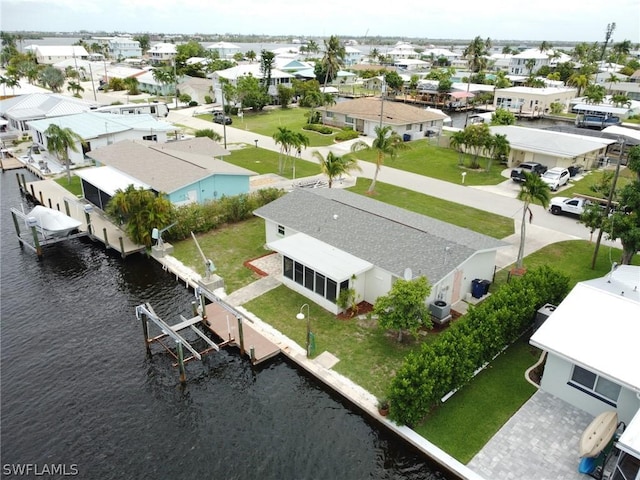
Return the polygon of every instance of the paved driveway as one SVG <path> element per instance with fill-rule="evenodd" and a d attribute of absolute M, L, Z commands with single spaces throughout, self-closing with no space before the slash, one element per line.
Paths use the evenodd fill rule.
<path fill-rule="evenodd" d="M 487 479 L 498 480 L 504 479 L 525 480 L 583 480 L 588 477 L 578 472 L 579 458 L 579 440 L 583 432 L 592 420 L 593 416 L 572 406 L 552 395 L 539 390 L 525 403 L 469 463 L 467 466 Z"/>

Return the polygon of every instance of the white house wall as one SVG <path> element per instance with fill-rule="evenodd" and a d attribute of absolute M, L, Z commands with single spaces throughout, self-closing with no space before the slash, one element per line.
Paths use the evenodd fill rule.
<path fill-rule="evenodd" d="M 371 304 L 374 304 L 378 297 L 388 293 L 393 283 L 393 276 L 388 272 L 376 266 L 365 273 L 365 282 L 363 296 L 363 300 Z"/>
<path fill-rule="evenodd" d="M 554 395 L 570 404 L 582 409 L 595 416 L 603 412 L 615 409 L 612 406 L 569 385 L 573 369 L 573 363 L 549 352 L 547 358 L 541 383 L 541 388 L 545 391 Z M 616 409 L 620 420 L 628 424 L 640 408 L 640 401 L 634 392 L 626 388 L 622 387 L 618 400 Z"/>

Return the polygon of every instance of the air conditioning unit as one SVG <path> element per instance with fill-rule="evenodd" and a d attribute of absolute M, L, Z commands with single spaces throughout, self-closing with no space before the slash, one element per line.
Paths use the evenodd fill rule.
<path fill-rule="evenodd" d="M 450 311 L 451 307 L 448 303 L 442 300 L 437 300 L 429 304 L 429 311 L 436 319 L 440 320 L 444 319 L 450 315 Z"/>
<path fill-rule="evenodd" d="M 546 320 L 555 310 L 557 307 L 554 305 L 547 303 L 537 311 L 534 323 L 534 331 L 536 331 Z"/>

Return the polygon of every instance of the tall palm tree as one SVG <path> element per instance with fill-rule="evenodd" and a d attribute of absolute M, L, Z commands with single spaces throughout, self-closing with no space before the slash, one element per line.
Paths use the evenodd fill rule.
<path fill-rule="evenodd" d="M 463 58 L 467 60 L 470 72 L 467 81 L 467 92 L 469 94 L 471 79 L 474 73 L 480 72 L 485 69 L 488 61 L 489 50 L 491 47 L 491 38 L 484 40 L 479 36 L 476 36 L 472 42 L 467 46 L 463 52 Z M 468 122 L 468 109 L 465 124 L 465 128 Z"/>
<path fill-rule="evenodd" d="M 337 156 L 333 152 L 329 152 L 325 158 L 319 151 L 315 151 L 311 154 L 318 160 L 322 173 L 328 177 L 328 187 L 332 188 L 333 180 L 345 174 L 348 174 L 352 171 L 362 171 L 362 169 L 355 158 L 350 155 Z"/>
<path fill-rule="evenodd" d="M 68 153 L 69 150 L 76 152 L 79 151 L 77 144 L 79 143 L 85 145 L 86 143 L 82 137 L 68 127 L 63 128 L 55 124 L 51 124 L 45 131 L 47 150 L 55 155 L 66 167 L 67 179 L 69 183 L 71 179 L 70 170 L 70 163 Z"/>
<path fill-rule="evenodd" d="M 553 48 L 553 45 L 550 43 L 546 41 L 542 41 L 539 47 L 539 51 L 542 53 Z"/>
<path fill-rule="evenodd" d="M 530 207 L 531 203 L 536 201 L 542 204 L 545 209 L 548 207 L 550 199 L 550 190 L 548 185 L 537 175 L 526 172 L 524 174 L 525 179 L 521 186 L 521 190 L 518 194 L 517 198 L 524 202 L 520 235 L 520 242 L 516 264 L 516 269 L 522 269 L 523 265 L 524 250 L 526 237 L 526 218 L 528 212 L 530 223 L 534 217 Z"/>
<path fill-rule="evenodd" d="M 295 143 L 295 132 L 286 127 L 279 126 L 276 132 L 272 136 L 276 144 L 280 146 L 279 162 L 278 173 L 283 173 L 284 165 L 292 147 Z"/>
<path fill-rule="evenodd" d="M 533 68 L 534 68 L 536 64 L 536 60 L 534 58 L 530 58 L 525 61 L 525 68 L 527 68 L 530 76 L 533 74 Z"/>
<path fill-rule="evenodd" d="M 596 105 L 602 103 L 606 95 L 606 90 L 604 86 L 596 84 L 591 84 L 585 88 L 585 96 L 588 103 Z"/>
<path fill-rule="evenodd" d="M 248 51 L 247 51 L 245 55 L 248 60 L 252 63 L 256 58 L 257 56 L 255 52 L 256 51 L 250 50 Z"/>
<path fill-rule="evenodd" d="M 612 93 L 612 87 L 614 83 L 616 83 L 620 82 L 620 78 L 613 73 L 612 72 L 607 80 L 609 83 L 609 93 Z"/>
<path fill-rule="evenodd" d="M 586 88 L 590 83 L 589 77 L 587 75 L 577 72 L 573 74 L 570 77 L 567 82 L 569 85 L 577 87 L 578 90 L 577 95 L 578 97 L 581 96 L 582 90 Z"/>
<path fill-rule="evenodd" d="M 371 195 L 375 190 L 375 186 L 379 172 L 383 163 L 385 156 L 392 158 L 396 157 L 399 151 L 408 149 L 409 147 L 403 140 L 398 133 L 393 130 L 391 126 L 376 126 L 375 131 L 376 137 L 371 146 L 362 141 L 355 142 L 351 148 L 352 153 L 362 150 L 371 150 L 375 151 L 377 155 L 376 162 L 376 167 L 373 179 L 367 191 Z"/>
<path fill-rule="evenodd" d="M 323 85 L 325 87 L 324 92 L 329 80 L 334 78 L 344 63 L 344 59 L 346 54 L 346 49 L 340 42 L 339 38 L 333 34 L 329 39 L 324 41 L 325 48 L 325 52 L 321 62 L 325 72 L 325 77 Z"/>

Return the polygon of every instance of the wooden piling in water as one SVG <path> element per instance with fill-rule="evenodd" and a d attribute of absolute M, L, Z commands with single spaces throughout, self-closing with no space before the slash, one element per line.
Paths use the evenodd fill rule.
<path fill-rule="evenodd" d="M 185 382 L 186 384 L 186 372 L 184 362 L 184 358 L 182 342 L 180 341 L 179 341 L 175 343 L 177 343 L 178 361 L 179 368 L 180 372 L 180 382 L 184 384 Z"/>
<path fill-rule="evenodd" d="M 243 356 L 245 353 L 244 343 L 243 326 L 242 317 L 237 317 L 238 326 L 239 340 L 240 352 Z"/>
<path fill-rule="evenodd" d="M 149 343 L 148 331 L 149 331 L 147 315 L 143 312 L 142 312 L 140 316 L 142 323 L 145 342 L 146 352 L 149 357 L 151 356 L 150 341 Z"/>

